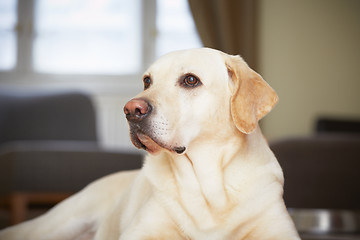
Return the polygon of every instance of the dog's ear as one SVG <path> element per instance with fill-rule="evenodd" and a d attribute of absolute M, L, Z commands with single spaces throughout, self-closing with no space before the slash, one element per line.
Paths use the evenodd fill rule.
<path fill-rule="evenodd" d="M 246 134 L 253 132 L 256 128 L 257 122 L 269 112 L 278 101 L 278 97 L 274 90 L 270 87 L 260 75 L 250 68 L 240 56 L 229 56 L 228 54 L 226 62 L 227 69 L 232 81 L 231 111 L 231 115 L 235 125 L 242 132 Z"/>

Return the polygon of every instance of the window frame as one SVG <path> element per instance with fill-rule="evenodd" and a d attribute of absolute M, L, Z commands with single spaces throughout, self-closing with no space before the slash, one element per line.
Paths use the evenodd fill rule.
<path fill-rule="evenodd" d="M 39 87 L 49 89 L 76 89 L 83 90 L 95 93 L 110 93 L 114 92 L 128 95 L 132 95 L 138 92 L 142 89 L 141 76 L 143 72 L 155 58 L 156 38 L 156 0 L 141 0 L 141 32 L 140 36 L 142 60 L 140 71 L 134 74 L 120 74 L 116 75 L 96 74 L 56 74 L 36 72 L 33 68 L 32 52 L 35 33 L 34 28 L 36 0 L 17 0 L 17 23 L 14 29 L 17 41 L 16 46 L 16 62 L 14 68 L 10 70 L 0 70 L 0 86 L 2 89 L 7 88 L 15 88 L 22 87 L 39 89 Z"/>

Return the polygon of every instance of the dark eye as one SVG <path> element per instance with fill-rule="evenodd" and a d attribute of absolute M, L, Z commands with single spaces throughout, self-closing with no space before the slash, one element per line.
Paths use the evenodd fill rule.
<path fill-rule="evenodd" d="M 143 80 L 144 86 L 144 90 L 148 89 L 149 88 L 151 84 L 151 80 L 150 77 L 146 76 L 146 78 L 145 76 Z"/>
<path fill-rule="evenodd" d="M 186 75 L 184 78 L 183 83 L 185 87 L 192 87 L 190 88 L 196 87 L 202 83 L 200 81 L 197 77 L 193 75 Z"/>

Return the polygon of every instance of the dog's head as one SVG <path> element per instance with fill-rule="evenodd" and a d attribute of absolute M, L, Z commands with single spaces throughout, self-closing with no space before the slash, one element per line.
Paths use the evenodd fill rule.
<path fill-rule="evenodd" d="M 230 134 L 251 134 L 256 128 L 257 122 L 271 110 L 278 100 L 277 95 L 271 87 L 238 56 L 231 56 L 216 50 L 204 48 L 176 52 L 168 54 L 158 60 L 143 75 L 144 91 L 131 100 L 125 105 L 124 110 L 129 123 L 131 140 L 136 147 L 144 149 L 151 153 L 155 153 L 165 149 L 171 152 L 182 154 L 192 142 L 201 139 L 217 139 L 221 141 Z"/>

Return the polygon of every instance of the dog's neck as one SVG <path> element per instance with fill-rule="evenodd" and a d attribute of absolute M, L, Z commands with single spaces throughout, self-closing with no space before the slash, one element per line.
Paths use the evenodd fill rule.
<path fill-rule="evenodd" d="M 144 168 L 145 174 L 149 180 L 160 193 L 166 193 L 170 199 L 182 199 L 181 207 L 186 209 L 187 213 L 197 213 L 201 212 L 204 216 L 200 224 L 204 226 L 209 227 L 216 225 L 217 220 L 212 217 L 220 214 L 226 214 L 230 208 L 234 206 L 226 188 L 229 179 L 226 175 L 232 170 L 231 174 L 238 174 L 234 168 L 242 163 L 237 164 L 233 162 L 248 161 L 248 156 L 254 154 L 252 149 L 257 148 L 257 153 L 260 150 L 255 146 L 250 146 L 253 144 L 261 146 L 266 146 L 266 144 L 255 144 L 260 141 L 265 141 L 259 128 L 253 134 L 245 135 L 240 133 L 237 135 L 231 135 L 225 139 L 220 139 L 221 145 L 216 141 L 203 139 L 193 142 L 185 154 L 181 155 L 170 153 L 165 151 L 156 156 L 152 156 L 147 159 Z M 175 194 L 177 197 L 170 196 Z M 222 141 L 227 141 L 226 144 Z"/>

